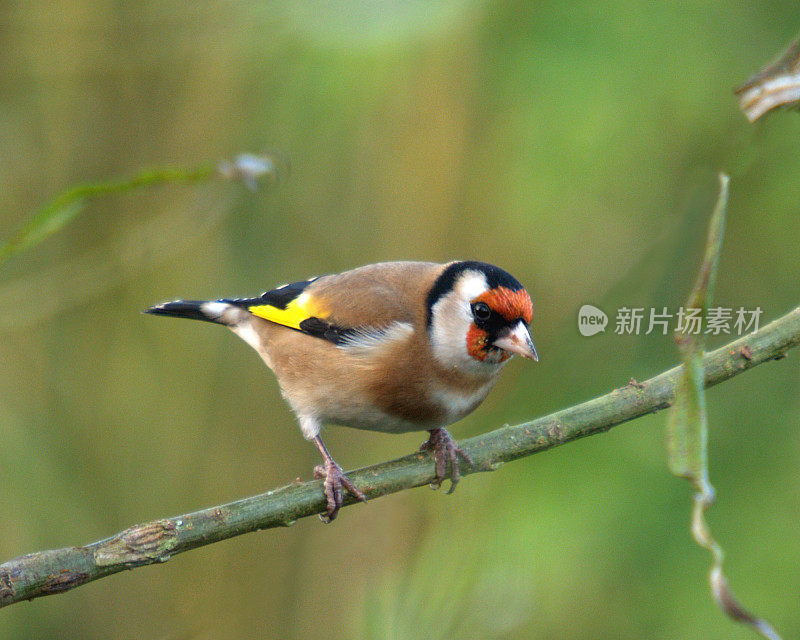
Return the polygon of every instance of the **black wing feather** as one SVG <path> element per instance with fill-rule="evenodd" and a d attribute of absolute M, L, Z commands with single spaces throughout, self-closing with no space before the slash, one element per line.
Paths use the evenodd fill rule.
<path fill-rule="evenodd" d="M 310 284 L 314 282 L 317 278 L 313 278 L 308 280 L 291 283 L 283 286 L 263 293 L 259 297 L 246 298 L 224 299 L 219 301 L 227 303 L 246 309 L 251 306 L 264 305 L 269 305 L 279 309 L 285 309 L 290 302 L 298 297 Z"/>

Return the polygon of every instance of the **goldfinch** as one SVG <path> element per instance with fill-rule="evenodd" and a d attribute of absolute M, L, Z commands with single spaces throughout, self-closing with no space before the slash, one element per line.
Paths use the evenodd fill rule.
<path fill-rule="evenodd" d="M 324 464 L 315 468 L 315 476 L 324 478 L 328 522 L 334 520 L 343 502 L 344 488 L 361 501 L 365 495 L 347 478 L 319 437 L 323 422 L 391 433 L 426 430 L 431 434 L 421 448 L 434 451 L 436 487 L 440 486 L 450 465 L 451 492 L 459 479 L 459 456 L 471 462 L 444 428 L 477 408 L 494 385 L 501 369 L 513 354 L 539 360 L 529 331 L 533 310 L 530 295 L 514 277 L 496 266 L 476 261 L 458 261 L 445 264 L 418 262 L 385 262 L 285 285 L 251 298 L 167 302 L 147 309 L 146 313 L 195 319 L 225 325 L 257 351 L 276 376 L 283 396 L 295 412 L 304 437 L 315 442 Z"/>

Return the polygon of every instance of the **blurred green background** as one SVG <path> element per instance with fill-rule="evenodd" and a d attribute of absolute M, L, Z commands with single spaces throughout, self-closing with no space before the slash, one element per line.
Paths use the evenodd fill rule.
<path fill-rule="evenodd" d="M 436 2 L 85 2 L 4 2 L 0 8 L 0 239 L 8 236 L 44 202 L 74 183 L 130 174 L 143 167 L 224 158 L 243 151 L 274 153 L 290 166 L 276 187 L 253 193 L 234 183 L 162 187 L 95 201 L 72 225 L 6 265 L 0 273 L 0 560 L 42 549 L 89 543 L 133 524 L 249 496 L 311 474 L 318 452 L 302 439 L 272 377 L 249 347 L 217 326 L 147 317 L 140 310 L 164 299 L 252 295 L 284 282 L 382 260 L 478 258 L 501 265 L 529 287 L 535 302 L 534 336 L 542 362 L 513 362 L 484 406 L 451 430 L 459 438 L 550 412 L 675 365 L 677 352 L 668 336 L 615 336 L 613 315 L 620 306 L 680 307 L 693 282 L 721 169 L 732 175 L 728 226 L 715 297 L 721 307 L 762 307 L 767 322 L 797 305 L 800 227 L 800 116 L 786 112 L 750 126 L 738 110 L 732 89 L 782 50 L 798 31 L 797 2 L 688 3 Z M 705 583 L 710 559 L 689 537 L 689 485 L 667 474 L 662 413 L 463 481 L 452 497 L 420 488 L 347 509 L 331 527 L 309 518 L 288 529 L 252 534 L 175 557 L 169 564 L 119 574 L 66 593 L 0 611 L 2 638 L 103 638 L 215 639 L 222 638 L 750 638 L 751 633 L 721 617 Z M 727 552 L 727 572 L 738 595 L 788 638 L 800 636 L 800 417 L 800 370 L 792 353 L 710 391 L 710 470 L 719 498 L 708 519 Z M 333 428 L 325 440 L 345 469 L 396 457 L 416 449 L 425 434 L 389 435 Z M 577 333 L 576 310 L 588 302 L 607 310 L 613 325 L 588 339 Z"/>

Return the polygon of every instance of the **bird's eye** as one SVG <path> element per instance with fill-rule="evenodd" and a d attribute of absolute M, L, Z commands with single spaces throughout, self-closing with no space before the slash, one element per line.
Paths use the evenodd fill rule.
<path fill-rule="evenodd" d="M 485 321 L 489 319 L 491 315 L 491 311 L 487 304 L 483 302 L 478 302 L 472 305 L 472 312 L 475 319 L 479 321 Z"/>

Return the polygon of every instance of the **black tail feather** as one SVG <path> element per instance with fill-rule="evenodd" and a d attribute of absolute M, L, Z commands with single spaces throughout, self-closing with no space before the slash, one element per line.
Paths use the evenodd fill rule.
<path fill-rule="evenodd" d="M 179 301 L 167 302 L 144 309 L 144 313 L 192 319 L 213 322 L 217 321 L 215 318 L 205 314 L 202 310 L 203 301 L 191 301 L 177 300 Z"/>

